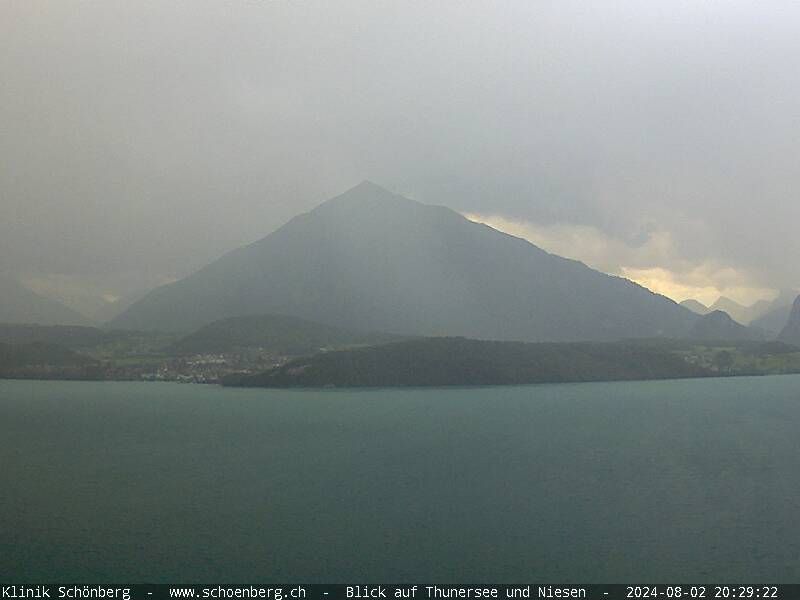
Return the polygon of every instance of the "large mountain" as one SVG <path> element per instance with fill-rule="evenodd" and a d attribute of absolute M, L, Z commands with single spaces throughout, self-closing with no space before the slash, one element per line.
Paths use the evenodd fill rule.
<path fill-rule="evenodd" d="M 747 306 L 741 304 L 729 298 L 722 296 L 708 309 L 708 312 L 717 311 L 722 311 L 726 313 L 738 323 L 747 325 L 771 309 L 771 302 L 764 300 L 760 300 L 751 305 Z"/>
<path fill-rule="evenodd" d="M 156 289 L 111 322 L 112 327 L 143 329 L 190 330 L 222 318 L 253 314 L 275 313 L 295 316 L 345 328 L 417 335 L 455 335 L 486 339 L 537 341 L 612 340 L 618 338 L 686 335 L 697 317 L 688 310 L 627 280 L 597 272 L 578 262 L 552 255 L 526 241 L 470 221 L 448 208 L 426 205 L 396 195 L 366 181 L 347 192 L 294 219 L 262 240 L 235 250 L 183 280 Z"/>
<path fill-rule="evenodd" d="M 87 325 L 89 320 L 73 310 L 55 301 L 39 295 L 27 289 L 16 279 L 9 275 L 0 275 L 0 323 L 22 323 L 48 325 Z"/>
<path fill-rule="evenodd" d="M 798 296 L 793 305 L 788 321 L 778 337 L 778 340 L 785 343 L 800 347 L 800 296 Z"/>

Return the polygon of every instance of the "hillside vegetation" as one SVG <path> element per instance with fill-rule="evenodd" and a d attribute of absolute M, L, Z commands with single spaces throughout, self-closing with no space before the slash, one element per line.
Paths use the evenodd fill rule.
<path fill-rule="evenodd" d="M 473 340 L 462 338 L 427 338 L 372 347 L 324 353 L 290 362 L 276 369 L 254 376 L 232 375 L 223 380 L 224 385 L 278 387 L 320 387 L 489 385 L 697 377 L 709 375 L 712 371 L 688 362 L 675 353 L 653 346 L 622 343 L 609 344 L 597 343 L 549 343 L 535 344 Z"/>

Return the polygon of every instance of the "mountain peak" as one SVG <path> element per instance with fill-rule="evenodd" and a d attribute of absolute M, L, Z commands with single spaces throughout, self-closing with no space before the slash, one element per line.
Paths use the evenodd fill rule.
<path fill-rule="evenodd" d="M 735 321 L 728 313 L 722 310 L 717 309 L 711 311 L 705 316 L 707 321 L 715 321 L 719 323 L 730 323 Z"/>
<path fill-rule="evenodd" d="M 369 180 L 365 180 L 357 185 L 347 190 L 335 197 L 328 200 L 323 204 L 339 201 L 343 199 L 370 199 L 374 200 L 387 199 L 399 199 L 408 200 Z"/>
<path fill-rule="evenodd" d="M 345 194 L 357 191 L 361 192 L 376 193 L 390 194 L 390 192 L 385 188 L 369 180 L 364 180 L 349 190 L 346 191 Z"/>
<path fill-rule="evenodd" d="M 390 191 L 370 181 L 366 180 L 344 192 L 324 202 L 310 212 L 321 216 L 332 216 L 336 215 L 346 218 L 363 218 L 370 212 L 377 218 L 380 214 L 385 218 L 391 218 L 390 212 L 395 213 L 411 207 L 421 207 L 425 205 Z"/>

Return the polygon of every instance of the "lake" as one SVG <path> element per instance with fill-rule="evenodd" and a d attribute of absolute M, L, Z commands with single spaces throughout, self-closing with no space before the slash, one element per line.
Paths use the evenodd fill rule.
<path fill-rule="evenodd" d="M 800 582 L 800 376 L 771 377 L 474 388 L 286 391 L 159 383 L 0 381 L 0 574 L 17 582 L 325 582 L 334 583 L 449 582 L 604 583 L 645 582 Z"/>

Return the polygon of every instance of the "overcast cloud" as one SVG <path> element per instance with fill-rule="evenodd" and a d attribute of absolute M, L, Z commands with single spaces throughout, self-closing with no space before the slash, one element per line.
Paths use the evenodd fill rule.
<path fill-rule="evenodd" d="M 69 292 L 71 299 L 126 296 L 192 271 L 230 249 L 262 237 L 293 216 L 365 179 L 425 202 L 447 205 L 472 217 L 512 229 L 553 251 L 578 258 L 607 271 L 627 275 L 679 297 L 694 294 L 709 302 L 722 290 L 748 302 L 779 288 L 800 286 L 800 35 L 800 4 L 793 2 L 640 2 L 509 2 L 127 1 L 7 0 L 0 7 L 0 267 L 17 272 L 42 291 Z"/>

